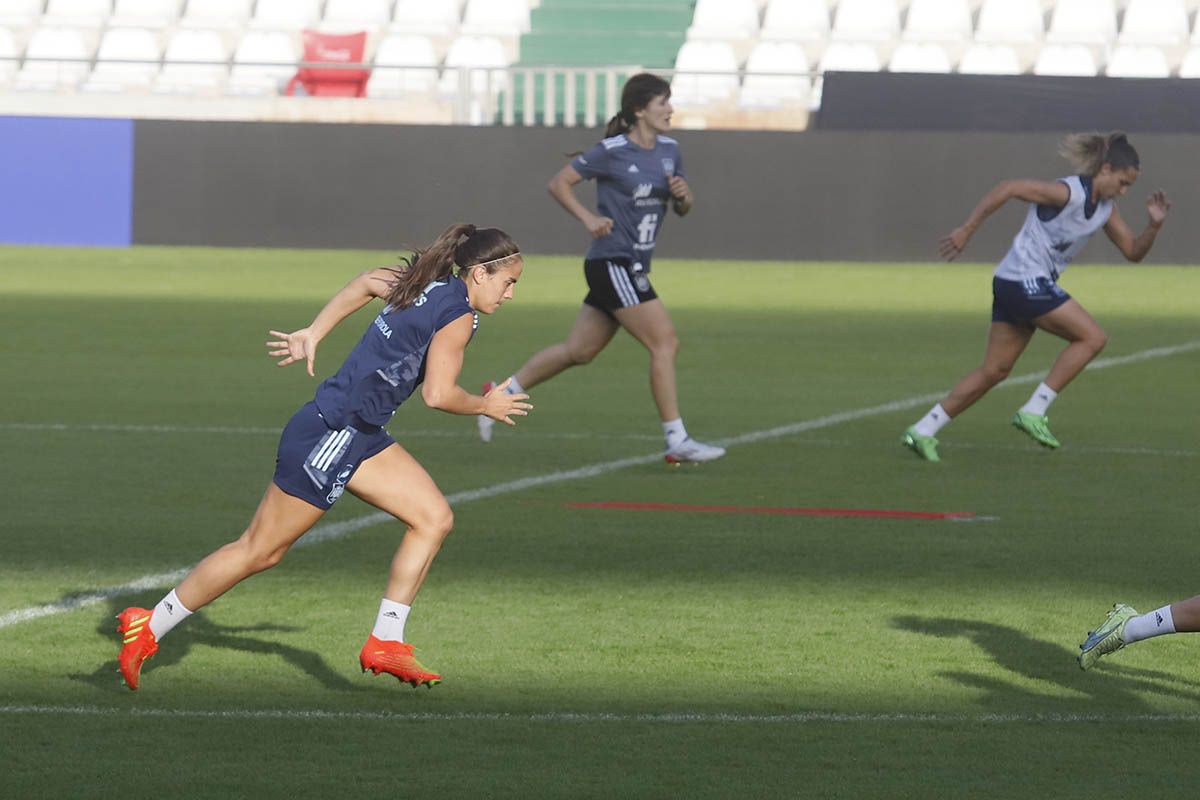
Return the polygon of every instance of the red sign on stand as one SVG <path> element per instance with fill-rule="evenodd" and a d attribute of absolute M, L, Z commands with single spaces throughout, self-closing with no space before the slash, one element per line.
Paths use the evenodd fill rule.
<path fill-rule="evenodd" d="M 363 97 L 371 70 L 367 69 L 333 66 L 327 68 L 316 66 L 307 66 L 300 69 L 288 83 L 285 91 L 286 95 L 303 94 L 331 97 Z M 321 62 L 333 65 L 358 64 L 363 62 L 367 33 L 332 34 L 311 30 L 304 30 L 302 34 L 304 46 L 303 61 L 310 63 Z"/>

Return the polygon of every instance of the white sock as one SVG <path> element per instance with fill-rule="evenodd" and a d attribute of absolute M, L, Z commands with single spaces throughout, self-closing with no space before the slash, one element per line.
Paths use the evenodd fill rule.
<path fill-rule="evenodd" d="M 1171 611 L 1171 606 L 1167 605 L 1157 610 L 1131 619 L 1127 622 L 1122 638 L 1127 644 L 1165 634 L 1172 634 L 1176 632 Z"/>
<path fill-rule="evenodd" d="M 172 589 L 153 609 L 149 625 L 151 631 L 154 635 L 156 641 L 159 641 L 178 624 L 194 613 L 184 606 L 176 594 L 176 590 Z"/>
<path fill-rule="evenodd" d="M 385 598 L 381 602 L 380 608 L 372 633 L 377 638 L 383 640 L 404 642 L 404 629 L 411 607 Z"/>
<path fill-rule="evenodd" d="M 1020 411 L 1042 416 L 1046 415 L 1048 408 L 1057 396 L 1057 392 L 1048 387 L 1044 382 L 1039 384 L 1025 405 L 1021 407 Z"/>
<path fill-rule="evenodd" d="M 940 429 L 950 422 L 951 418 L 943 408 L 939 402 L 914 426 L 918 434 L 924 436 L 935 436 Z"/>
<path fill-rule="evenodd" d="M 515 375 L 514 375 L 509 378 L 509 383 L 505 391 L 510 394 L 524 394 L 526 393 Z"/>
<path fill-rule="evenodd" d="M 662 423 L 666 446 L 668 449 L 678 444 L 688 437 L 687 433 L 681 418 Z"/>

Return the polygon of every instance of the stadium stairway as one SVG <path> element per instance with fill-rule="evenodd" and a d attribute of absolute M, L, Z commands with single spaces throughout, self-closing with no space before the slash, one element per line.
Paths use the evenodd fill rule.
<path fill-rule="evenodd" d="M 641 69 L 670 69 L 692 23 L 694 0 L 543 0 L 541 6 L 531 10 L 531 30 L 521 36 L 518 67 L 599 67 L 617 65 L 630 67 L 629 71 L 617 74 L 617 93 L 625 76 Z M 554 124 L 563 124 L 565 111 L 565 76 L 558 76 L 554 88 Z M 543 75 L 534 77 L 535 122 L 542 123 L 545 117 L 545 84 Z M 595 79 L 601 123 L 612 116 L 618 109 L 607 107 L 603 75 Z M 575 124 L 582 124 L 586 77 L 577 74 Z M 524 79 L 516 75 L 513 86 L 515 107 L 518 118 L 524 113 Z"/>

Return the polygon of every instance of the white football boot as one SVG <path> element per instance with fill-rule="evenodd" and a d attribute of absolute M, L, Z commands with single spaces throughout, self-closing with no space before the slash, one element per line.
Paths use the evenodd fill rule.
<path fill-rule="evenodd" d="M 695 440 L 690 437 L 686 437 L 673 447 L 669 448 L 665 451 L 664 458 L 668 463 L 675 464 L 686 462 L 706 462 L 718 459 L 725 455 L 726 451 L 723 447 L 706 444 Z"/>

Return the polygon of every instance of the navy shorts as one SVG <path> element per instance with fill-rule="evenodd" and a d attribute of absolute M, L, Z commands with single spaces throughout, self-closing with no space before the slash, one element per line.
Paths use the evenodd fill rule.
<path fill-rule="evenodd" d="M 1009 280 L 993 277 L 993 296 L 992 321 L 1024 326 L 1030 326 L 1035 319 L 1057 308 L 1071 299 L 1069 294 L 1048 278 L 1032 278 L 1021 281 Z"/>
<path fill-rule="evenodd" d="M 584 271 L 589 291 L 583 302 L 602 311 L 611 317 L 614 311 L 658 298 L 642 265 L 627 259 L 590 259 L 584 261 Z"/>
<path fill-rule="evenodd" d="M 314 402 L 310 401 L 298 410 L 285 426 L 280 439 L 273 482 L 283 491 L 322 509 L 329 509 L 340 496 L 360 464 L 395 442 L 383 428 L 362 424 L 336 429 L 329 427 Z"/>

